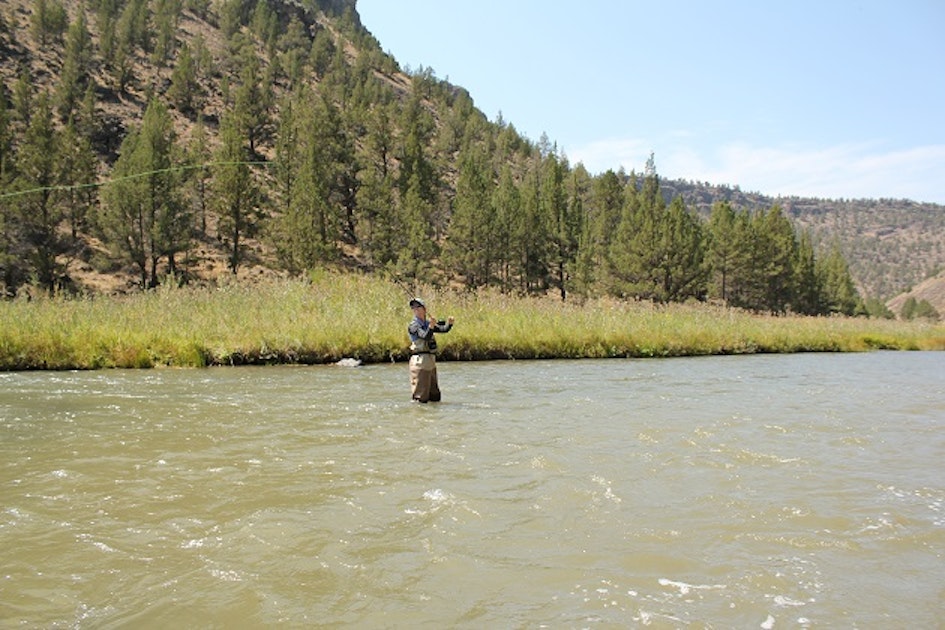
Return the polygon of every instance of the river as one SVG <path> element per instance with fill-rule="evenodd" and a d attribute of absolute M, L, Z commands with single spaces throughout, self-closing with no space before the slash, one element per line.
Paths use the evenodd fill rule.
<path fill-rule="evenodd" d="M 945 352 L 875 352 L 633 360 L 440 362 L 441 404 L 410 404 L 406 365 L 221 368 L 190 370 L 1 373 L 0 384 L 0 626 L 37 628 L 190 627 L 445 627 L 614 628 L 944 627 L 945 623 Z"/>

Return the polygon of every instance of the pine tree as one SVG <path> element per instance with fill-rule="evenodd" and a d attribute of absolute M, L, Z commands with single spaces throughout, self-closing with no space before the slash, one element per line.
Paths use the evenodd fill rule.
<path fill-rule="evenodd" d="M 17 80 L 14 85 L 12 97 L 14 117 L 13 120 L 18 123 L 21 129 L 25 130 L 30 125 L 33 108 L 33 104 L 34 92 L 33 83 L 28 64 L 23 64 L 20 69 Z"/>
<path fill-rule="evenodd" d="M 425 148 L 430 146 L 434 125 L 431 115 L 423 109 L 415 90 L 401 115 L 401 143 L 397 150 L 400 166 L 397 179 L 400 202 L 400 226 L 403 231 L 403 245 L 398 254 L 397 271 L 404 276 L 429 282 L 435 273 L 434 258 L 439 255 L 438 227 L 436 219 L 439 179 L 434 165 Z"/>
<path fill-rule="evenodd" d="M 823 308 L 822 303 L 821 287 L 817 273 L 816 261 L 813 244 L 809 233 L 803 231 L 798 244 L 794 266 L 794 298 L 792 304 L 792 310 L 798 313 L 810 315 L 820 314 Z"/>
<path fill-rule="evenodd" d="M 340 239 L 346 243 L 353 245 L 358 243 L 357 224 L 359 217 L 357 195 L 360 184 L 358 174 L 360 169 L 356 138 L 362 135 L 367 113 L 356 108 L 344 113 L 334 102 L 324 98 L 326 121 L 321 133 L 329 136 L 329 153 L 332 166 L 330 175 L 332 179 L 330 187 L 331 202 L 335 205 L 340 213 Z"/>
<path fill-rule="evenodd" d="M 219 4 L 218 12 L 219 16 L 219 27 L 226 39 L 230 40 L 239 33 L 240 28 L 247 23 L 248 17 L 248 10 L 251 5 L 243 0 L 222 0 Z"/>
<path fill-rule="evenodd" d="M 33 36 L 41 48 L 45 48 L 53 42 L 60 42 L 63 34 L 68 24 L 68 15 L 62 3 L 57 0 L 34 0 L 31 16 Z"/>
<path fill-rule="evenodd" d="M 56 99 L 60 116 L 64 120 L 69 120 L 79 105 L 88 84 L 88 70 L 91 59 L 91 38 L 87 25 L 84 9 L 80 6 L 76 20 L 69 26 L 62 69 Z"/>
<path fill-rule="evenodd" d="M 83 138 L 87 139 L 94 149 L 98 142 L 101 152 L 110 152 L 117 148 L 110 145 L 118 140 L 117 139 L 102 133 L 102 121 L 96 114 L 95 86 L 90 82 L 83 97 L 78 115 L 75 121 L 77 131 Z M 103 136 L 107 137 L 107 141 L 102 144 Z M 90 191 L 89 195 L 94 195 L 95 191 Z"/>
<path fill-rule="evenodd" d="M 475 287 L 490 284 L 495 256 L 495 214 L 492 202 L 492 194 L 494 177 L 487 156 L 481 147 L 472 146 L 466 148 L 459 158 L 459 169 L 452 215 L 448 230 L 444 257 L 449 270 L 465 278 L 467 286 Z"/>
<path fill-rule="evenodd" d="M 584 221 L 578 243 L 578 248 L 575 263 L 572 291 L 586 298 L 592 294 L 598 281 L 597 268 L 594 263 L 594 241 L 593 237 L 594 225 L 588 221 Z"/>
<path fill-rule="evenodd" d="M 15 166 L 15 156 L 13 148 L 14 133 L 14 129 L 12 113 L 8 100 L 6 90 L 0 85 L 0 187 L 6 187 L 9 182 Z"/>
<path fill-rule="evenodd" d="M 418 172 L 413 173 L 403 200 L 403 229 L 406 236 L 404 246 L 399 250 L 396 271 L 399 276 L 417 280 L 426 283 L 436 283 L 437 267 L 434 260 L 438 253 L 431 217 L 433 213 L 433 209 L 425 194 L 425 190 Z"/>
<path fill-rule="evenodd" d="M 732 237 L 735 243 L 734 256 L 730 261 L 729 273 L 727 283 L 726 302 L 736 307 L 750 308 L 750 295 L 755 282 L 754 278 L 756 274 L 758 262 L 756 258 L 757 249 L 755 245 L 751 213 L 747 211 L 738 211 L 735 216 L 734 229 L 732 233 Z"/>
<path fill-rule="evenodd" d="M 128 52 L 132 53 L 137 50 L 147 53 L 152 52 L 153 36 L 150 19 L 149 0 L 127 0 L 122 9 L 118 25 L 119 39 L 125 41 L 128 45 Z"/>
<path fill-rule="evenodd" d="M 116 34 L 117 23 L 119 16 L 119 5 L 118 0 L 98 0 L 95 4 L 95 17 L 96 25 L 99 35 L 99 53 L 106 65 L 110 66 L 114 60 L 117 32 Z"/>
<path fill-rule="evenodd" d="M 362 172 L 360 179 L 360 187 L 358 191 L 358 206 L 362 219 L 359 223 L 359 242 L 370 263 L 376 267 L 386 267 L 397 259 L 398 246 L 404 236 L 404 231 L 401 226 L 399 208 L 394 192 L 396 188 L 392 177 L 374 169 L 369 169 Z"/>
<path fill-rule="evenodd" d="M 199 82 L 201 82 L 207 77 L 213 76 L 216 72 L 214 60 L 205 40 L 199 35 L 192 40 L 192 45 L 189 47 L 195 68 L 195 73 Z M 201 89 L 201 97 L 204 93 Z"/>
<path fill-rule="evenodd" d="M 232 112 L 234 122 L 238 125 L 240 132 L 248 141 L 250 156 L 256 156 L 256 144 L 261 140 L 270 121 L 270 110 L 273 97 L 271 75 L 260 72 L 259 61 L 252 47 L 245 47 L 241 55 L 242 71 L 240 77 L 240 84 L 235 94 Z"/>
<path fill-rule="evenodd" d="M 582 247 L 585 245 L 588 233 L 586 228 L 587 220 L 587 208 L 590 203 L 593 178 L 580 162 L 569 174 L 567 187 L 568 191 L 568 215 L 570 222 L 571 249 L 569 255 L 567 287 L 569 291 L 588 296 L 590 285 L 583 273 Z"/>
<path fill-rule="evenodd" d="M 176 153 L 176 135 L 167 109 L 158 101 L 152 100 L 147 109 L 140 128 L 131 132 L 122 143 L 120 154 L 112 173 L 112 183 L 105 188 L 103 195 L 103 210 L 100 220 L 100 227 L 117 256 L 136 267 L 142 288 L 154 288 L 159 282 L 158 263 L 166 258 L 170 275 L 176 272 L 175 255 L 189 247 L 191 219 L 183 200 L 174 158 Z"/>
<path fill-rule="evenodd" d="M 212 175 L 209 163 L 212 157 L 209 146 L 207 130 L 202 118 L 198 118 L 187 147 L 185 162 L 188 168 L 184 181 L 185 197 L 189 199 L 190 213 L 194 218 L 195 232 L 203 237 L 207 237 L 207 221 L 210 202 L 210 190 Z"/>
<path fill-rule="evenodd" d="M 171 75 L 171 84 L 168 91 L 168 98 L 178 110 L 188 116 L 192 116 L 198 113 L 202 107 L 202 96 L 200 83 L 198 79 L 197 65 L 188 46 L 185 42 L 180 49 L 177 61 Z"/>
<path fill-rule="evenodd" d="M 231 272 L 235 275 L 244 260 L 244 247 L 243 240 L 254 233 L 258 226 L 258 207 L 260 196 L 259 189 L 248 163 L 249 157 L 249 147 L 237 121 L 230 114 L 222 117 L 220 134 L 221 144 L 216 153 L 216 160 L 219 164 L 215 173 L 212 187 L 219 217 L 220 237 L 229 248 L 228 265 Z"/>
<path fill-rule="evenodd" d="M 396 195 L 394 168 L 395 137 L 391 112 L 388 106 L 378 104 L 369 114 L 366 124 L 366 136 L 362 139 L 358 162 L 362 166 L 358 177 L 360 186 L 355 195 L 359 214 L 356 236 L 363 250 L 374 265 L 383 267 L 395 261 L 399 244 L 406 238 L 402 228 L 399 199 Z"/>
<path fill-rule="evenodd" d="M 745 238 L 748 232 L 741 226 L 743 216 L 738 215 L 728 202 L 720 201 L 713 204 L 708 225 L 708 237 L 706 261 L 710 272 L 708 291 L 709 296 L 727 302 L 731 300 L 738 278 L 743 276 L 747 254 Z"/>
<path fill-rule="evenodd" d="M 308 50 L 312 44 L 305 27 L 300 20 L 293 16 L 289 21 L 284 33 L 279 38 L 277 44 L 282 67 L 292 87 L 300 84 L 307 70 Z"/>
<path fill-rule="evenodd" d="M 12 295 L 25 278 L 25 271 L 20 250 L 21 240 L 17 232 L 17 216 L 13 199 L 3 195 L 13 191 L 16 174 L 15 166 L 17 157 L 14 150 L 13 139 L 14 134 L 13 117 L 5 91 L 0 86 L 0 290 L 6 295 Z"/>
<path fill-rule="evenodd" d="M 325 77 L 332 65 L 336 55 L 334 40 L 330 32 L 324 28 L 319 28 L 316 32 L 311 46 L 310 57 L 310 62 L 316 74 L 320 79 Z"/>
<path fill-rule="evenodd" d="M 739 305 L 747 308 L 783 313 L 794 300 L 794 266 L 796 258 L 797 244 L 794 230 L 788 219 L 784 216 L 779 206 L 775 205 L 766 212 L 758 212 L 751 216 L 750 223 L 751 240 L 749 247 L 749 259 L 746 268 L 747 274 L 739 295 Z"/>
<path fill-rule="evenodd" d="M 773 206 L 764 217 L 761 241 L 767 246 L 766 289 L 766 308 L 776 312 L 783 312 L 794 299 L 794 262 L 796 258 L 797 242 L 794 228 L 779 206 Z"/>
<path fill-rule="evenodd" d="M 852 315 L 856 312 L 860 298 L 854 284 L 847 264 L 838 244 L 834 243 L 819 265 L 818 272 L 822 286 L 826 312 L 847 315 Z"/>
<path fill-rule="evenodd" d="M 938 321 L 940 318 L 940 314 L 927 299 L 922 299 L 915 302 L 914 308 L 910 310 L 910 313 L 908 319 L 915 319 L 919 318 L 923 319 L 927 319 L 931 321 Z M 910 297 L 911 300 L 915 300 L 915 298 Z"/>
<path fill-rule="evenodd" d="M 280 212 L 286 212 L 291 204 L 299 176 L 301 154 L 300 149 L 300 137 L 301 127 L 299 120 L 304 106 L 303 102 L 308 96 L 308 92 L 304 92 L 299 88 L 282 99 L 278 108 L 280 114 L 276 125 L 275 158 L 272 169 L 276 185 L 276 190 L 281 201 Z"/>
<path fill-rule="evenodd" d="M 516 223 L 512 241 L 512 252 L 516 253 L 520 288 L 522 292 L 547 290 L 549 274 L 548 263 L 549 258 L 548 249 L 550 244 L 549 231 L 551 222 L 543 215 L 544 207 L 542 201 L 542 162 L 540 154 L 532 160 L 522 182 L 519 186 L 520 194 L 522 219 Z"/>
<path fill-rule="evenodd" d="M 56 258 L 67 250 L 59 234 L 58 229 L 62 220 L 62 211 L 56 191 L 57 135 L 53 123 L 53 114 L 48 95 L 44 91 L 38 98 L 22 143 L 19 148 L 17 168 L 19 173 L 18 188 L 33 191 L 21 197 L 18 221 L 26 248 L 30 269 L 39 287 L 51 291 L 55 288 L 62 270 Z"/>
<path fill-rule="evenodd" d="M 189 250 L 192 233 L 192 216 L 183 196 L 182 180 L 178 166 L 181 157 L 172 119 L 166 107 L 158 101 L 152 101 L 145 114 L 142 134 L 151 147 L 153 158 L 151 164 L 152 175 L 148 179 L 150 200 L 156 219 L 155 249 L 158 256 L 166 258 L 170 275 L 176 274 L 176 255 Z M 152 278 L 157 279 L 156 258 L 152 267 Z"/>
<path fill-rule="evenodd" d="M 611 291 L 617 294 L 660 302 L 681 301 L 690 298 L 704 299 L 706 291 L 705 245 L 701 221 L 688 210 L 681 197 L 675 197 L 667 209 L 661 190 L 653 159 L 651 154 L 640 189 L 633 185 L 626 187 L 626 200 L 619 224 L 610 247 Z"/>
<path fill-rule="evenodd" d="M 332 193 L 337 168 L 332 150 L 338 134 L 332 125 L 329 110 L 331 105 L 305 88 L 294 95 L 290 106 L 286 108 L 280 127 L 279 149 L 280 161 L 277 170 L 283 188 L 285 208 L 275 227 L 280 258 L 287 269 L 295 273 L 312 268 L 318 263 L 337 258 L 342 223 L 340 207 Z"/>
<path fill-rule="evenodd" d="M 909 296 L 904 302 L 900 312 L 900 316 L 903 320 L 910 321 L 915 319 L 918 306 L 918 300 L 913 296 Z"/>
<path fill-rule="evenodd" d="M 610 275 L 612 279 L 611 291 L 617 295 L 652 300 L 660 300 L 661 288 L 660 272 L 662 253 L 660 246 L 663 219 L 666 209 L 659 187 L 659 181 L 652 164 L 648 162 L 647 173 L 639 190 L 634 186 L 627 186 L 621 218 L 609 250 Z"/>
<path fill-rule="evenodd" d="M 553 270 L 556 285 L 561 299 L 565 300 L 573 272 L 583 216 L 583 201 L 576 175 L 570 174 L 572 189 L 569 194 L 565 187 L 565 179 L 568 169 L 565 159 L 552 153 L 545 159 L 542 195 L 544 211 L 550 222 L 550 265 Z"/>
<path fill-rule="evenodd" d="M 114 89 L 119 92 L 124 92 L 133 77 L 133 71 L 135 55 L 138 50 L 145 53 L 151 52 L 152 34 L 150 27 L 150 14 L 147 0 L 129 0 L 122 8 L 114 28 L 114 41 L 109 45 L 112 52 L 108 57 Z"/>
<path fill-rule="evenodd" d="M 895 315 L 882 300 L 875 297 L 868 297 L 864 303 L 864 307 L 868 316 L 872 318 L 890 319 L 894 319 Z"/>
<path fill-rule="evenodd" d="M 427 149 L 431 144 L 435 125 L 431 116 L 422 106 L 418 96 L 415 92 L 406 105 L 402 114 L 401 127 L 401 135 L 402 143 L 398 151 L 400 163 L 398 182 L 402 198 L 406 198 L 408 191 L 412 188 L 415 194 L 419 195 L 425 204 L 429 206 L 431 219 L 437 196 L 438 180 L 433 162 L 427 155 Z"/>
<path fill-rule="evenodd" d="M 578 277 L 583 292 L 587 293 L 596 285 L 606 283 L 608 275 L 609 249 L 620 220 L 624 196 L 624 185 L 620 177 L 611 169 L 592 180 L 589 200 L 586 206 L 586 219 L 584 223 L 578 257 Z"/>
<path fill-rule="evenodd" d="M 133 58 L 134 52 L 131 42 L 127 39 L 127 35 L 119 32 L 117 24 L 113 47 L 113 52 L 110 59 L 109 67 L 113 89 L 120 93 L 124 93 L 132 77 Z"/>
<path fill-rule="evenodd" d="M 163 68 L 166 62 L 173 57 L 176 47 L 176 37 L 183 8 L 182 0 L 154 0 L 154 18 L 156 23 L 155 28 L 156 30 L 151 58 L 153 63 L 159 68 Z"/>
<path fill-rule="evenodd" d="M 684 301 L 691 298 L 703 300 L 706 291 L 704 259 L 704 239 L 701 223 L 687 208 L 681 197 L 675 197 L 669 207 L 662 225 L 660 244 L 661 255 L 660 266 L 661 283 L 658 296 L 658 301 Z"/>
<path fill-rule="evenodd" d="M 255 3 L 249 25 L 251 31 L 256 35 L 266 48 L 267 55 L 271 58 L 274 52 L 276 39 L 278 35 L 280 28 L 278 16 L 269 6 L 266 0 L 261 0 Z"/>
<path fill-rule="evenodd" d="M 79 232 L 85 229 L 87 216 L 95 199 L 96 166 L 97 160 L 89 139 L 81 134 L 71 119 L 61 131 L 58 150 L 58 181 L 63 190 L 61 194 L 73 244 L 78 240 Z"/>
<path fill-rule="evenodd" d="M 513 178 L 512 171 L 510 165 L 505 165 L 500 174 L 498 184 L 494 191 L 491 203 L 496 212 L 496 264 L 498 268 L 499 280 L 502 291 L 506 293 L 511 292 L 515 284 L 515 277 L 519 272 L 518 263 L 519 259 L 516 255 L 514 244 L 524 232 L 524 214 L 522 210 L 521 193 Z"/>

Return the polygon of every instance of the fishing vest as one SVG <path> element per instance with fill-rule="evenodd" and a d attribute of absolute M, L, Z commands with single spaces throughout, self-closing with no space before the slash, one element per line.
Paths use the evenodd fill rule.
<path fill-rule="evenodd" d="M 411 333 L 411 339 L 410 350 L 412 354 L 416 354 L 435 353 L 437 346 L 433 333 L 433 328 L 434 324 L 431 324 L 429 336 L 425 339 Z M 409 326 L 408 328 L 408 334 L 410 333 Z"/>

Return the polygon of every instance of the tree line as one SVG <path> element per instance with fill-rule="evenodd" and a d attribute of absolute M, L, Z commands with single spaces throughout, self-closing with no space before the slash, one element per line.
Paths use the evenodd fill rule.
<path fill-rule="evenodd" d="M 609 170 L 596 176 L 569 161 L 545 135 L 534 143 L 501 118 L 488 122 L 466 91 L 437 78 L 430 67 L 404 73 L 360 24 L 349 3 L 320 3 L 340 6 L 326 18 L 319 3 L 301 13 L 267 1 L 225 0 L 216 12 L 206 0 L 96 0 L 74 7 L 72 21 L 56 0 L 34 0 L 31 33 L 34 43 L 59 51 L 59 73 L 40 87 L 25 62 L 15 83 L 0 90 L 0 280 L 9 294 L 26 283 L 53 290 L 67 283 L 65 262 L 78 257 L 105 267 L 134 269 L 140 287 L 155 287 L 167 276 L 186 279 L 190 256 L 198 242 L 221 247 L 234 274 L 252 255 L 247 244 L 262 241 L 275 253 L 278 266 L 294 274 L 356 258 L 363 267 L 399 278 L 521 293 L 553 291 L 565 299 L 602 295 L 659 301 L 716 300 L 754 310 L 814 314 L 863 312 L 864 307 L 838 246 L 816 253 L 808 235 L 795 229 L 779 207 L 748 209 L 717 203 L 706 218 L 663 192 L 652 155 L 642 173 Z M 102 94 L 127 95 L 145 92 L 140 119 L 119 135 L 100 100 Z M 177 36 L 183 18 L 214 24 L 222 45 Z M 139 77 L 145 61 L 159 79 L 141 87 Z M 89 242 L 100 243 L 109 253 L 106 261 L 92 257 Z M 17 33 L 0 22 L 0 30 L 13 42 Z"/>

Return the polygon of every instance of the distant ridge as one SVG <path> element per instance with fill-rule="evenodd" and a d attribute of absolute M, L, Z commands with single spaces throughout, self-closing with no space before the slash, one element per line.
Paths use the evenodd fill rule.
<path fill-rule="evenodd" d="M 777 203 L 800 228 L 810 231 L 815 243 L 824 246 L 837 242 L 851 268 L 851 274 L 863 295 L 889 300 L 905 292 L 945 268 L 945 206 L 902 199 L 831 199 L 796 197 L 775 197 L 756 192 L 746 192 L 735 186 L 723 186 L 677 179 L 660 181 L 666 196 L 681 195 L 687 203 L 707 216 L 716 201 L 728 201 L 735 207 L 752 209 L 769 208 Z"/>

